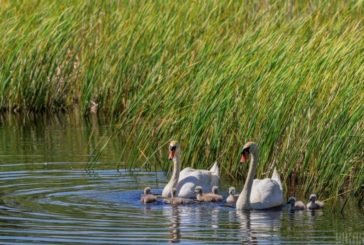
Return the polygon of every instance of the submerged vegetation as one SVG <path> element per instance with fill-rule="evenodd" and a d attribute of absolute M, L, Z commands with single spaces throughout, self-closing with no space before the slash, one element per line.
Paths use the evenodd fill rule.
<path fill-rule="evenodd" d="M 2 0 L 0 5 L 0 105 L 2 110 L 21 111 L 52 111 L 80 109 L 87 114 L 95 103 L 99 113 L 105 113 L 120 125 L 120 133 L 126 135 L 134 147 L 123 153 L 123 159 L 136 154 L 147 164 L 159 161 L 166 167 L 166 144 L 171 138 L 180 140 L 183 150 L 183 164 L 195 167 L 208 167 L 216 158 L 221 164 L 223 173 L 236 179 L 246 173 L 247 168 L 238 164 L 239 148 L 249 139 L 259 143 L 261 156 L 258 176 L 268 175 L 275 164 L 287 182 L 295 172 L 304 192 L 320 192 L 329 197 L 345 192 L 360 194 L 364 190 L 364 1 L 253 1 L 243 4 L 238 1 L 89 1 Z"/>

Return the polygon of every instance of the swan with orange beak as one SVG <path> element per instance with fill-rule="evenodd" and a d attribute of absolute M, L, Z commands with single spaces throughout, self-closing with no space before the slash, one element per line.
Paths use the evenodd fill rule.
<path fill-rule="evenodd" d="M 161 196 L 165 198 L 169 197 L 171 192 L 173 188 L 177 188 L 177 196 L 185 198 L 191 198 L 195 197 L 195 190 L 196 186 L 201 186 L 204 192 L 209 192 L 213 186 L 218 186 L 219 178 L 219 167 L 216 161 L 210 170 L 195 169 L 188 167 L 180 171 L 181 164 L 180 160 L 180 156 L 181 152 L 179 143 L 176 141 L 171 141 L 169 145 L 169 160 L 173 161 L 173 168 L 172 175 L 168 183 L 164 188 Z"/>

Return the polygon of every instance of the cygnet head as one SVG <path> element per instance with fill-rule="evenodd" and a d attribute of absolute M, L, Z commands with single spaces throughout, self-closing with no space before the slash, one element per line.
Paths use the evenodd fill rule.
<path fill-rule="evenodd" d="M 317 195 L 315 194 L 311 194 L 309 198 L 309 201 L 314 202 L 317 200 Z"/>
<path fill-rule="evenodd" d="M 253 154 L 257 152 L 258 150 L 258 145 L 254 142 L 247 142 L 243 147 L 241 151 L 241 158 L 240 162 L 243 163 L 247 161 L 250 154 Z"/>
<path fill-rule="evenodd" d="M 144 192 L 145 195 L 151 194 L 151 188 L 149 187 L 145 187 Z"/>
<path fill-rule="evenodd" d="M 228 191 L 230 195 L 235 195 L 235 187 L 229 187 L 229 191 Z"/>
<path fill-rule="evenodd" d="M 196 188 L 195 186 L 195 193 L 200 194 L 204 193 L 203 192 L 203 190 L 201 186 L 197 186 Z"/>
<path fill-rule="evenodd" d="M 213 186 L 212 189 L 212 193 L 217 194 L 218 194 L 218 186 Z"/>
<path fill-rule="evenodd" d="M 173 160 L 179 152 L 180 150 L 179 145 L 177 141 L 174 140 L 170 142 L 169 147 L 169 160 Z"/>

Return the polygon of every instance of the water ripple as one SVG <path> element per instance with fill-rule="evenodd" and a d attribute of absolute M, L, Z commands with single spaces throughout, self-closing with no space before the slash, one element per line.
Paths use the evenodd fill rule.
<path fill-rule="evenodd" d="M 160 193 L 166 181 L 163 173 L 137 171 L 96 170 L 90 173 L 83 170 L 69 169 L 69 164 L 65 164 L 64 168 L 47 169 L 50 165 L 38 164 L 45 169 L 24 170 L 27 166 L 15 163 L 12 170 L 8 164 L 0 166 L 6 169 L 0 173 L 0 243 L 10 244 L 15 243 L 41 243 L 118 244 L 155 244 L 175 242 L 183 244 L 223 244 L 258 243 L 285 243 L 289 244 L 306 243 L 341 243 L 345 237 L 339 234 L 350 231 L 345 229 L 346 225 L 356 223 L 350 230 L 354 235 L 358 231 L 364 230 L 363 217 L 340 219 L 322 211 L 313 213 L 305 212 L 290 213 L 286 210 L 238 212 L 233 208 L 219 204 L 202 204 L 174 207 L 166 205 L 161 201 L 148 205 L 142 205 L 139 201 L 143 186 L 152 186 L 154 193 Z M 58 167 L 63 165 L 57 163 Z"/>

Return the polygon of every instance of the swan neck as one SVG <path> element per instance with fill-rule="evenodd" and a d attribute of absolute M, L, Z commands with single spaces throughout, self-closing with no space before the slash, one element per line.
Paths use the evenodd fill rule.
<path fill-rule="evenodd" d="M 178 151 L 173 159 L 173 170 L 170 182 L 172 186 L 172 188 L 176 187 L 178 182 L 180 170 L 180 157 Z"/>
<path fill-rule="evenodd" d="M 171 192 L 173 188 L 177 188 L 178 180 L 179 180 L 180 168 L 180 163 L 179 152 L 176 152 L 176 153 L 172 160 L 173 160 L 173 166 L 172 175 L 169 181 L 165 187 L 164 188 L 162 194 L 162 196 L 166 198 L 170 196 L 171 196 Z"/>
<path fill-rule="evenodd" d="M 256 173 L 256 169 L 258 161 L 258 156 L 257 152 L 255 152 L 251 154 L 251 158 L 249 168 L 248 174 L 241 194 L 240 202 L 241 209 L 251 209 L 250 202 L 250 196 L 252 188 L 253 181 Z"/>

